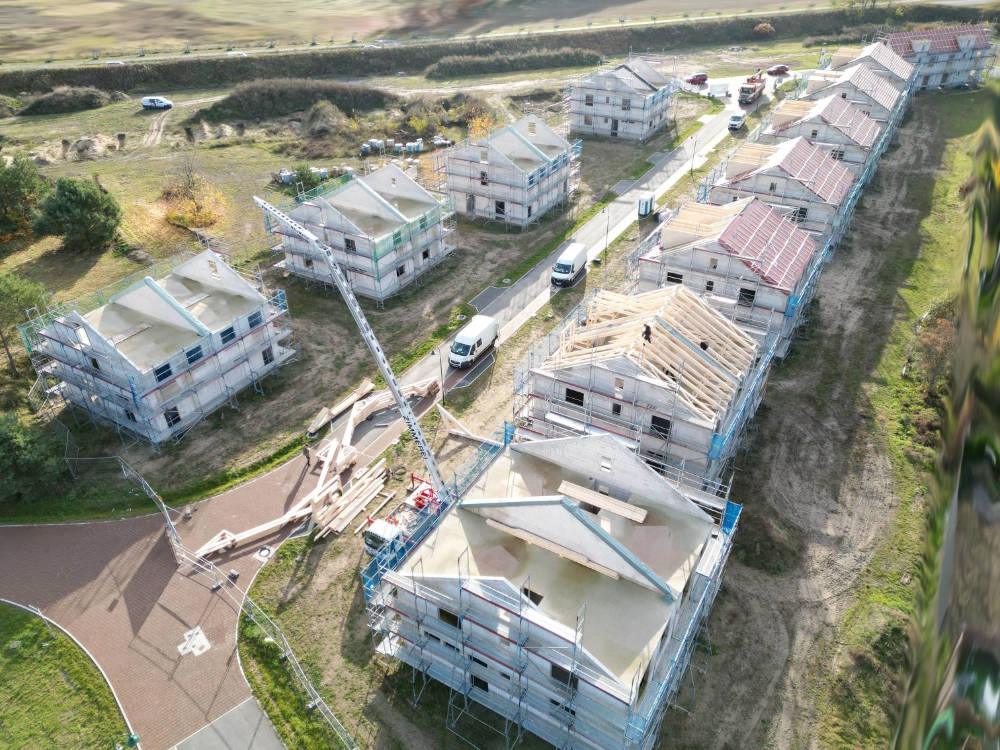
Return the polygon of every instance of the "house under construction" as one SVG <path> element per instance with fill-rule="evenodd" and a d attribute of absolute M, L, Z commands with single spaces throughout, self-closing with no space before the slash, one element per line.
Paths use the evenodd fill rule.
<path fill-rule="evenodd" d="M 579 169 L 580 141 L 570 143 L 535 115 L 527 115 L 514 123 L 497 129 L 482 137 L 468 139 L 435 156 L 435 170 L 445 175 L 447 190 L 457 212 L 469 218 L 481 218 L 510 225 L 527 226 L 555 207 L 564 205 L 577 188 Z"/>
<path fill-rule="evenodd" d="M 883 125 L 864 114 L 858 106 L 833 94 L 815 101 L 788 99 L 780 102 L 759 134 L 758 143 L 772 145 L 799 137 L 805 137 L 810 143 L 840 162 L 856 176 L 864 170 L 870 158 Z"/>
<path fill-rule="evenodd" d="M 203 417 L 225 403 L 235 407 L 237 393 L 251 385 L 260 392 L 260 379 L 295 355 L 286 342 L 291 332 L 281 324 L 288 308 L 282 290 L 266 290 L 261 281 L 244 278 L 213 251 L 206 250 L 197 255 L 176 257 L 68 304 L 56 306 L 20 327 L 22 338 L 40 378 L 33 391 L 35 398 L 62 399 L 83 410 L 93 422 L 106 424 L 156 445 L 183 435 Z"/>
<path fill-rule="evenodd" d="M 398 293 L 454 250 L 451 235 L 454 229 L 451 209 L 447 199 L 437 199 L 397 166 L 389 164 L 366 175 L 332 181 L 300 196 L 288 213 L 329 246 L 356 294 L 380 301 Z M 310 244 L 285 227 L 274 225 L 265 212 L 264 217 L 268 230 L 281 237 L 281 242 L 270 249 L 285 256 L 277 266 L 297 275 L 327 285 L 333 285 L 332 273 L 324 259 L 317 255 Z"/>
<path fill-rule="evenodd" d="M 640 57 L 630 57 L 626 62 L 587 74 L 573 83 L 570 93 L 570 130 L 583 135 L 611 137 L 641 142 L 652 136 L 670 120 L 669 113 L 673 95 L 680 87 L 676 79 L 668 76 Z"/>
<path fill-rule="evenodd" d="M 786 353 L 793 333 L 800 321 L 803 308 L 802 300 L 809 271 L 819 260 L 819 248 L 813 237 L 777 210 L 756 198 L 746 198 L 723 205 L 688 203 L 672 214 L 642 241 L 630 261 L 629 269 L 636 291 L 645 292 L 672 284 L 682 284 L 749 334 L 764 347 L 772 337 L 777 339 L 776 355 L 782 356 Z"/>
<path fill-rule="evenodd" d="M 680 283 L 632 296 L 600 290 L 582 303 L 553 334 L 548 335 L 515 371 L 515 420 L 520 434 L 530 438 L 594 434 L 613 434 L 633 448 L 649 463 L 665 473 L 686 472 L 710 481 L 719 481 L 763 395 L 769 356 L 750 336 Z"/>
<path fill-rule="evenodd" d="M 777 144 L 744 143 L 730 154 L 716 174 L 714 183 L 707 187 L 706 201 L 719 205 L 754 196 L 786 212 L 790 219 L 805 229 L 822 237 L 828 236 L 855 178 L 843 164 L 800 136 Z"/>
<path fill-rule="evenodd" d="M 897 86 L 890 80 L 863 64 L 857 64 L 839 71 L 827 70 L 819 70 L 811 74 L 805 84 L 805 91 L 800 94 L 798 98 L 806 100 L 818 100 L 833 95 L 838 96 L 857 105 L 864 114 L 879 122 L 885 122 L 889 120 L 908 89 L 909 85 Z"/>
<path fill-rule="evenodd" d="M 914 66 L 894 51 L 892 47 L 882 42 L 877 42 L 861 47 L 841 47 L 831 55 L 830 70 L 845 70 L 857 65 L 862 65 L 890 81 L 896 88 L 903 89 L 907 88 L 914 73 Z"/>
<path fill-rule="evenodd" d="M 461 737 L 494 731 L 506 747 L 513 747 L 529 732 L 558 748 L 655 748 L 666 707 L 674 704 L 699 633 L 706 621 L 721 583 L 741 508 L 717 495 L 684 491 L 651 469 L 616 437 L 597 435 L 499 444 L 462 499 L 448 509 L 405 558 L 392 566 L 376 558 L 365 572 L 369 619 L 379 653 L 412 666 L 414 702 L 431 679 L 449 688 L 446 727 Z"/>
<path fill-rule="evenodd" d="M 937 87 L 951 87 L 970 84 L 977 85 L 987 78 L 996 61 L 996 49 L 991 40 L 993 30 L 989 24 L 973 25 L 953 25 L 916 30 L 891 32 L 883 35 L 880 41 L 889 46 L 900 56 L 912 64 L 916 70 L 916 85 L 922 89 Z"/>

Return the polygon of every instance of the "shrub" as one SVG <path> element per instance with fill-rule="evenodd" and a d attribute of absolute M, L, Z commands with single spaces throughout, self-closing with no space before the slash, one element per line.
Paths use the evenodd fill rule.
<path fill-rule="evenodd" d="M 21 111 L 20 115 L 36 115 L 73 112 L 103 107 L 111 102 L 111 95 L 97 88 L 90 86 L 84 87 L 59 87 L 50 92 L 36 98 Z"/>
<path fill-rule="evenodd" d="M 26 234 L 30 232 L 33 215 L 37 205 L 49 188 L 48 182 L 41 176 L 36 165 L 24 153 L 17 153 L 8 167 L 0 160 L 0 246 L 15 236 Z"/>
<path fill-rule="evenodd" d="M 92 181 L 72 178 L 59 178 L 55 192 L 49 194 L 41 204 L 41 214 L 34 224 L 34 232 L 40 236 L 49 235 L 59 235 L 63 237 L 63 247 L 72 252 L 78 252 L 105 249 L 114 237 L 121 219 L 121 210 L 114 198 Z"/>
<path fill-rule="evenodd" d="M 775 27 L 769 22 L 763 22 L 756 25 L 753 30 L 754 35 L 760 37 L 770 37 L 775 35 Z"/>
<path fill-rule="evenodd" d="M 258 120 L 284 116 L 296 112 L 306 110 L 322 101 L 327 102 L 352 116 L 359 113 L 377 109 L 383 109 L 399 103 L 398 97 L 380 89 L 332 81 L 284 78 L 255 81 L 239 85 L 230 95 L 192 116 L 192 121 L 203 119 L 213 122 L 229 120 Z"/>
<path fill-rule="evenodd" d="M 312 137 L 318 137 L 336 134 L 343 126 L 346 119 L 344 113 L 328 101 L 324 99 L 313 105 L 306 114 L 304 125 L 305 133 Z"/>
<path fill-rule="evenodd" d="M 437 62 L 427 67 L 424 72 L 426 77 L 434 79 L 450 78 L 465 75 L 563 67 L 574 67 L 599 64 L 602 56 L 597 52 L 566 47 L 558 50 L 542 50 L 517 54 L 496 53 L 491 55 L 457 55 L 443 57 Z"/>
<path fill-rule="evenodd" d="M 36 426 L 26 424 L 15 413 L 0 414 L 0 504 L 26 502 L 43 498 L 67 478 L 67 467 L 60 453 L 60 444 L 55 435 Z"/>

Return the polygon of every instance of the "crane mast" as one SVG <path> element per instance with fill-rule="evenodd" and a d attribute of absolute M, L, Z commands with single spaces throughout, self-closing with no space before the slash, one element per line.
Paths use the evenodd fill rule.
<path fill-rule="evenodd" d="M 414 414 L 402 392 L 388 360 L 352 290 L 344 273 L 334 258 L 332 249 L 317 238 L 312 232 L 283 212 L 262 199 L 254 196 L 253 200 L 261 209 L 300 236 L 311 245 L 315 252 L 325 260 L 333 276 L 335 282 L 357 325 L 362 337 L 370 350 L 385 381 L 397 404 L 400 413 L 415 442 L 426 467 L 432 487 L 439 494 L 443 492 L 451 496 L 451 491 L 444 482 L 435 458 Z"/>

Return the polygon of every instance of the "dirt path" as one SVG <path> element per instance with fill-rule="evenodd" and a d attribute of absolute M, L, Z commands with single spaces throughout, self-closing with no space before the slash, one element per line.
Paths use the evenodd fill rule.
<path fill-rule="evenodd" d="M 171 113 L 169 109 L 154 117 L 140 145 L 144 148 L 149 148 L 154 147 L 159 144 L 162 139 L 164 130 Z"/>
<path fill-rule="evenodd" d="M 838 625 L 850 603 L 856 582 L 883 536 L 897 502 L 885 442 L 868 397 L 874 369 L 899 311 L 895 285 L 920 251 L 919 243 L 897 253 L 884 252 L 895 232 L 919 220 L 906 193 L 916 183 L 930 181 L 943 153 L 932 114 L 918 105 L 915 114 L 899 134 L 900 147 L 884 156 L 877 187 L 869 187 L 850 234 L 821 276 L 811 332 L 795 343 L 789 359 L 775 370 L 756 421 L 757 433 L 749 453 L 738 467 L 732 496 L 746 505 L 735 556 L 755 565 L 732 561 L 719 602 L 708 625 L 714 656 L 699 653 L 694 664 L 705 670 L 694 696 L 682 693 L 680 703 L 692 713 L 669 712 L 663 736 L 676 738 L 677 744 L 711 748 L 762 747 L 818 747 L 817 703 L 825 694 L 825 680 L 841 656 L 835 640 Z"/>

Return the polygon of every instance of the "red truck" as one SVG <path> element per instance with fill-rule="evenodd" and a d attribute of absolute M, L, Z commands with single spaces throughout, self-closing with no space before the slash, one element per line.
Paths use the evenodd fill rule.
<path fill-rule="evenodd" d="M 750 77 L 739 87 L 738 102 L 741 104 L 750 104 L 759 99 L 763 92 L 765 87 L 765 80 L 762 71 L 758 70 L 755 74 Z"/>

